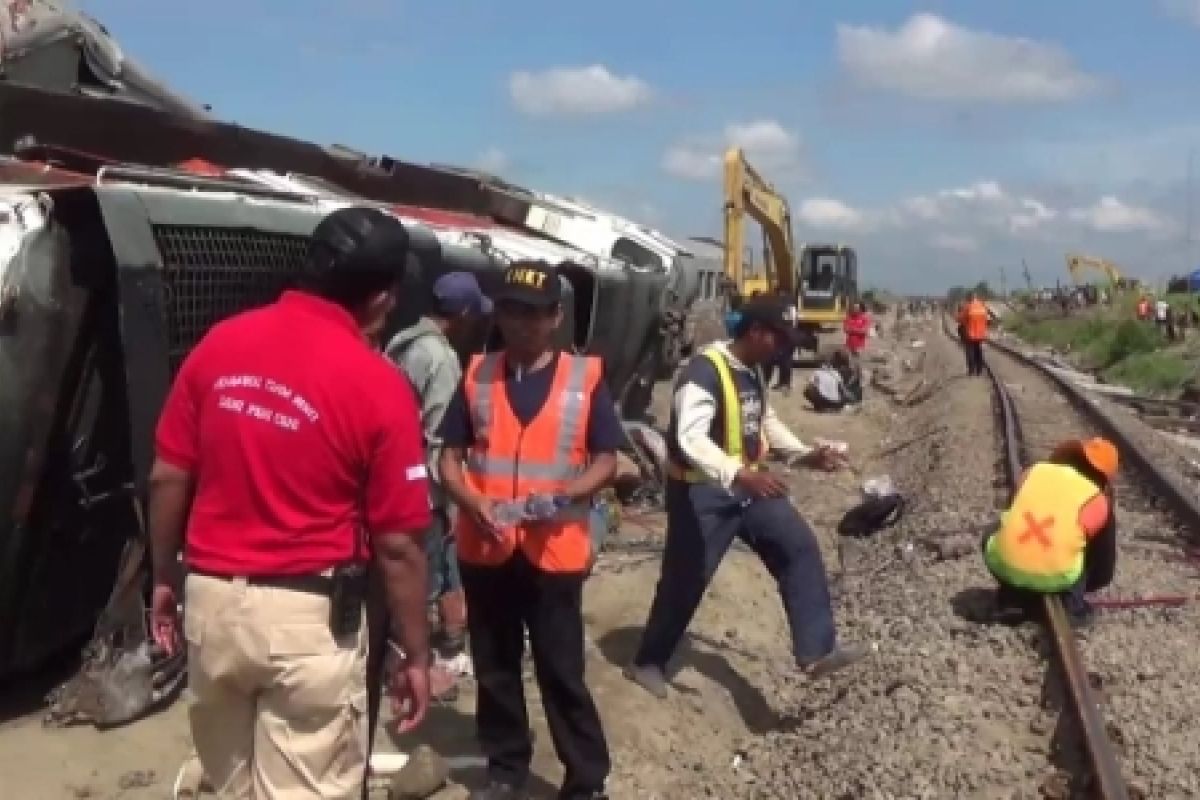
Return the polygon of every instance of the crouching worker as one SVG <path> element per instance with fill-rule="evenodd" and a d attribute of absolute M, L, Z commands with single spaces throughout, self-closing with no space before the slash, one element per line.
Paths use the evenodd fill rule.
<path fill-rule="evenodd" d="M 768 405 L 760 367 L 772 361 L 782 347 L 789 346 L 796 330 L 786 315 L 786 301 L 765 296 L 746 301 L 733 342 L 718 342 L 691 359 L 682 371 L 674 394 L 668 439 L 669 459 L 666 499 L 668 520 L 661 575 L 640 647 L 625 675 L 659 698 L 666 697 L 668 664 L 683 636 L 715 572 L 735 538 L 740 538 L 756 552 L 778 584 L 791 633 L 794 659 L 799 668 L 813 677 L 825 676 L 860 659 L 865 649 L 838 645 L 826 573 L 815 534 L 789 501 L 787 485 L 765 468 L 767 446 L 811 462 L 827 462 L 827 451 L 808 448 L 787 429 Z"/>
<path fill-rule="evenodd" d="M 804 393 L 805 398 L 812 404 L 814 410 L 819 413 L 840 411 L 848 405 L 861 402 L 861 381 L 856 382 L 857 393 L 851 390 L 847 382 L 847 377 L 853 378 L 854 370 L 849 355 L 841 350 L 837 350 L 830 360 L 814 371 Z"/>
<path fill-rule="evenodd" d="M 1101 438 L 1066 441 L 1057 446 L 1046 461 L 1035 464 L 1023 474 L 1009 510 L 1002 515 L 999 531 L 984 538 L 984 560 L 989 570 L 1001 585 L 997 592 L 996 621 L 1013 623 L 1037 617 L 1041 594 L 1059 593 L 1074 623 L 1085 624 L 1091 619 L 1091 609 L 1084 594 L 1106 587 L 1113 579 L 1116 559 L 1116 526 L 1113 482 L 1118 468 L 1118 453 L 1113 443 Z"/>

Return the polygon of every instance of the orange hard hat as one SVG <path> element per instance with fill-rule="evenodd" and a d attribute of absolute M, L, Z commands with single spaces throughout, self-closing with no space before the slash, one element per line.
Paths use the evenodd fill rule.
<path fill-rule="evenodd" d="M 1071 440 L 1060 443 L 1051 454 L 1052 459 L 1067 457 L 1076 454 L 1081 454 L 1089 464 L 1111 481 L 1117 474 L 1119 463 L 1118 451 L 1115 445 L 1107 439 L 1100 437 L 1095 437 L 1087 439 Z"/>

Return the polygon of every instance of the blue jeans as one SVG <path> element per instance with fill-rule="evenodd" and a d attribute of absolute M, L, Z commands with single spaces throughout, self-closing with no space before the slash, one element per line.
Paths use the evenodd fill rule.
<path fill-rule="evenodd" d="M 429 587 L 429 602 L 433 603 L 443 595 L 461 588 L 461 579 L 454 540 L 451 534 L 449 515 L 447 510 L 434 508 L 432 512 L 432 521 L 425 533 L 425 546 L 428 563 Z"/>
<path fill-rule="evenodd" d="M 665 668 L 687 629 L 707 587 L 734 539 L 739 538 L 755 551 L 777 583 L 790 628 L 795 661 L 808 665 L 832 652 L 836 643 L 832 606 L 822 557 L 814 532 L 786 498 L 756 500 L 747 504 L 717 486 L 669 481 L 667 487 L 668 523 L 661 575 L 635 664 Z"/>

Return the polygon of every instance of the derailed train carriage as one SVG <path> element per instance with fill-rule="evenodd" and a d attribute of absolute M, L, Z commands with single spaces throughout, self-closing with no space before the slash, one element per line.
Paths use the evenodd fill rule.
<path fill-rule="evenodd" d="M 81 641 L 95 628 L 81 675 L 53 703 L 58 714 L 115 724 L 151 705 L 151 676 L 177 686 L 180 665 L 138 660 L 145 647 L 143 499 L 155 421 L 171 379 L 186 353 L 212 324 L 230 314 L 272 300 L 288 282 L 304 255 L 309 235 L 322 215 L 344 204 L 372 203 L 400 217 L 414 235 L 402 300 L 391 326 L 393 330 L 418 318 L 435 277 L 454 268 L 474 271 L 487 290 L 508 260 L 531 257 L 566 263 L 566 314 L 560 345 L 603 357 L 608 380 L 627 417 L 644 413 L 661 355 L 666 274 L 580 251 L 522 227 L 534 207 L 549 205 L 527 190 L 470 171 L 428 167 L 313 144 L 217 121 L 202 107 L 171 91 L 130 60 L 99 23 L 41 0 L 32 0 L 0 18 L 0 377 L 0 683 Z M 493 332 L 474 349 L 496 345 Z"/>
<path fill-rule="evenodd" d="M 116 658 L 124 640 L 141 636 L 141 501 L 152 452 L 153 427 L 175 369 L 206 329 L 223 317 L 272 299 L 286 285 L 304 255 L 309 234 L 323 215 L 354 198 L 330 199 L 158 170 L 112 167 L 94 173 L 69 171 L 20 160 L 0 164 L 0 441 L 0 677 L 31 668 L 88 634 L 117 583 L 122 595 L 111 603 L 100 660 Z M 656 306 L 665 278 L 661 274 L 593 263 L 564 247 L 508 230 L 488 219 L 424 208 L 393 207 L 391 211 L 409 226 L 414 243 L 393 330 L 418 318 L 435 277 L 454 268 L 474 271 L 487 289 L 509 259 L 533 256 L 566 263 L 566 320 L 560 332 L 562 346 L 603 356 L 612 388 L 624 399 L 627 413 L 638 412 L 631 390 L 649 381 L 637 372 L 643 352 L 653 352 Z M 73 709 L 88 717 L 119 721 L 123 698 L 107 698 L 110 708 L 87 707 Z M 124 580 L 117 578 L 124 552 Z"/>

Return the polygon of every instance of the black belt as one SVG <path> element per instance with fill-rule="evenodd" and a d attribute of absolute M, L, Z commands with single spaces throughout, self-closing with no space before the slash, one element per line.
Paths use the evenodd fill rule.
<path fill-rule="evenodd" d="M 285 589 L 328 597 L 332 594 L 333 580 L 330 576 L 317 574 L 281 575 L 229 575 L 191 568 L 189 574 L 225 581 L 231 581 L 244 579 L 248 585 Z"/>

